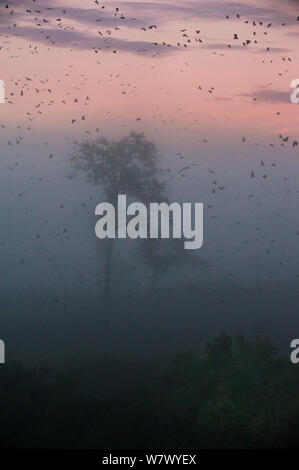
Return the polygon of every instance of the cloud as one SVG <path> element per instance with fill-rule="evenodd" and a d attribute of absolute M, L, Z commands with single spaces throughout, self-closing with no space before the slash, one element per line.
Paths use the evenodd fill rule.
<path fill-rule="evenodd" d="M 228 46 L 227 44 L 217 43 L 207 43 L 201 46 L 202 49 L 213 50 L 221 50 L 225 51 L 229 50 Z M 244 50 L 246 48 L 242 45 L 240 45 L 230 44 L 232 49 Z"/>
<path fill-rule="evenodd" d="M 27 1 L 9 2 L 9 9 L 3 9 L 5 19 L 0 25 L 0 34 L 12 34 L 34 42 L 46 44 L 57 47 L 73 47 L 84 50 L 93 49 L 124 51 L 135 53 L 167 55 L 174 51 L 180 49 L 176 46 L 170 46 L 159 41 L 152 41 L 114 37 L 119 33 L 113 29 L 124 30 L 128 28 L 135 29 L 139 34 L 143 34 L 140 29 L 146 22 L 128 16 L 124 20 L 119 16 L 114 16 L 115 9 L 111 8 L 109 13 L 93 8 L 79 8 L 57 5 L 49 7 L 49 0 L 43 0 L 40 7 L 40 1 L 35 5 Z M 114 36 L 110 33 L 116 32 Z M 13 15 L 10 14 L 13 8 Z M 0 5 L 5 3 L 0 1 Z M 62 21 L 57 21 L 58 17 Z"/>
<path fill-rule="evenodd" d="M 270 49 L 268 52 L 265 46 L 264 50 L 260 48 L 256 49 L 255 50 L 254 45 L 250 46 L 238 45 L 230 43 L 230 47 L 229 49 L 227 44 L 217 43 L 207 43 L 200 47 L 203 49 L 212 50 L 220 50 L 225 51 L 234 50 L 239 49 L 237 50 L 242 50 L 256 54 L 267 53 L 267 54 L 274 53 L 289 53 L 293 51 L 290 49 L 285 48 L 271 47 L 270 45 Z"/>
<path fill-rule="evenodd" d="M 294 52 L 290 49 L 286 48 L 273 47 L 269 46 L 270 47 L 269 52 L 266 47 L 263 49 L 259 48 L 258 50 L 254 51 L 254 53 L 266 53 L 264 54 L 278 53 L 282 54 Z"/>
<path fill-rule="evenodd" d="M 215 97 L 214 100 L 217 101 L 227 102 L 231 102 L 234 100 L 231 98 L 219 97 Z"/>
<path fill-rule="evenodd" d="M 111 37 L 103 37 L 72 30 L 62 30 L 51 28 L 41 30 L 28 26 L 24 26 L 18 28 L 14 35 L 16 35 L 34 42 L 39 42 L 50 46 L 74 48 L 82 50 L 90 50 L 95 49 L 102 52 L 123 51 L 131 52 L 136 54 L 147 53 L 162 55 L 169 54 L 180 49 L 176 46 L 153 45 L 155 44 L 146 41 L 128 40 Z M 1 29 L 0 27 L 0 32 L 5 32 Z"/>
<path fill-rule="evenodd" d="M 278 104 L 279 103 L 290 103 L 290 95 L 289 91 L 267 90 L 263 89 L 265 90 L 260 90 L 255 92 L 251 94 L 247 94 L 239 95 L 237 96 L 245 96 L 249 97 L 254 98 L 259 102 Z"/>
<path fill-rule="evenodd" d="M 124 24 L 128 27 L 134 27 L 134 23 L 139 26 L 150 22 L 153 23 L 162 24 L 175 19 L 180 20 L 200 19 L 213 20 L 224 20 L 228 14 L 231 18 L 236 18 L 236 13 L 240 14 L 241 18 L 252 19 L 271 22 L 294 21 L 294 15 L 287 13 L 284 8 L 280 9 L 278 7 L 282 3 L 270 2 L 265 1 L 266 4 L 271 3 L 272 7 L 259 4 L 255 5 L 244 2 L 235 2 L 219 0 L 187 0 L 181 1 L 175 0 L 170 3 L 166 2 L 144 1 L 122 1 L 115 3 L 124 15 L 125 19 L 121 19 L 118 12 L 118 16 L 114 16 L 115 10 L 114 4 L 106 5 L 106 9 L 96 8 L 92 3 L 87 7 L 74 7 L 69 4 L 62 5 L 55 1 L 43 0 L 39 0 L 38 6 L 42 8 L 42 13 L 48 16 L 54 16 L 66 9 L 66 13 L 62 18 L 69 19 L 83 23 L 94 24 L 96 19 L 102 19 L 103 24 L 117 25 Z M 33 11 L 38 7 L 30 1 L 23 1 L 15 0 L 9 2 L 10 7 L 13 6 L 19 13 L 21 10 L 23 14 L 28 16 L 23 7 L 27 7 Z M 299 4 L 299 0 L 292 0 Z M 6 0 L 1 0 L 4 5 Z"/>
<path fill-rule="evenodd" d="M 299 31 L 289 31 L 286 35 L 286 36 L 291 37 L 298 38 L 299 36 Z"/>
<path fill-rule="evenodd" d="M 49 0 L 44 0 L 40 6 L 41 0 L 40 0 L 37 6 L 28 1 L 24 2 L 17 1 L 9 3 L 9 9 L 2 10 L 2 13 L 7 15 L 11 20 L 11 22 L 15 22 L 15 19 L 22 20 L 27 22 L 36 18 L 44 18 L 51 23 L 53 21 L 57 24 L 57 18 L 60 17 L 62 23 L 66 23 L 72 21 L 82 25 L 94 26 L 94 28 L 103 26 L 108 27 L 115 27 L 124 26 L 130 28 L 136 28 L 144 25 L 144 21 L 140 21 L 135 18 L 127 17 L 122 19 L 119 15 L 115 17 L 112 8 L 107 12 L 92 7 L 92 8 L 73 7 L 56 4 L 49 6 Z M 3 0 L 2 2 L 3 6 L 7 0 Z M 13 15 L 9 15 L 13 9 L 14 10 Z"/>
<path fill-rule="evenodd" d="M 132 11 L 136 14 L 140 12 L 145 16 L 150 15 L 157 18 L 158 20 L 167 18 L 171 20 L 175 18 L 183 20 L 186 19 L 211 19 L 209 20 L 225 19 L 227 15 L 232 18 L 236 18 L 236 14 L 239 13 L 242 19 L 253 19 L 261 21 L 273 22 L 278 21 L 278 22 L 294 20 L 294 16 L 285 12 L 284 8 L 280 10 L 271 7 L 251 4 L 244 2 L 234 2 L 214 0 L 206 0 L 196 1 L 189 0 L 181 2 L 175 1 L 171 3 L 155 2 L 127 2 L 125 1 L 120 4 L 128 11 Z"/>
<path fill-rule="evenodd" d="M 109 4 L 105 10 L 95 8 L 92 2 L 87 8 L 82 7 L 68 6 L 68 0 L 62 6 L 58 1 L 40 0 L 35 4 L 31 1 L 18 1 L 14 0 L 9 2 L 10 9 L 0 9 L 7 12 L 8 24 L 18 24 L 8 32 L 21 33 L 25 39 L 45 43 L 45 37 L 49 35 L 57 47 L 73 47 L 75 42 L 78 49 L 91 49 L 95 48 L 124 50 L 136 53 L 153 53 L 157 52 L 162 56 L 181 49 L 174 46 L 157 46 L 143 38 L 148 38 L 147 34 L 140 31 L 140 27 L 152 24 L 157 24 L 158 29 L 151 32 L 161 34 L 163 24 L 175 20 L 185 21 L 194 20 L 225 20 L 227 15 L 236 20 L 236 13 L 240 14 L 242 23 L 244 19 L 268 22 L 273 22 L 273 26 L 280 25 L 282 21 L 294 21 L 294 16 L 280 10 L 260 4 L 255 5 L 239 2 L 212 0 L 205 0 L 195 1 L 191 0 L 181 1 L 175 0 L 170 3 L 149 1 L 120 1 L 118 5 L 125 19 L 121 19 L 120 12 L 116 17 L 114 4 Z M 143 35 L 141 40 L 118 38 L 128 28 Z M 203 49 L 228 50 L 226 44 L 216 43 L 202 45 Z M 270 53 L 287 53 L 289 49 L 271 48 Z M 0 22 L 2 34 L 7 34 L 7 26 Z M 243 49 L 242 45 L 231 44 L 231 49 Z M 62 27 L 58 27 L 57 18 L 61 18 Z M 107 28 L 111 30 L 111 36 L 106 35 Z M 105 39 L 101 38 L 98 31 L 104 34 Z M 16 11 L 10 16 L 11 7 Z M 4 4 L 6 0 L 0 0 L 0 4 Z M 266 51 L 259 49 L 257 53 Z M 43 24 L 38 28 L 37 23 Z M 44 17 L 48 22 L 43 22 Z M 37 8 L 41 13 L 36 12 Z M 116 27 L 119 31 L 115 31 Z"/>

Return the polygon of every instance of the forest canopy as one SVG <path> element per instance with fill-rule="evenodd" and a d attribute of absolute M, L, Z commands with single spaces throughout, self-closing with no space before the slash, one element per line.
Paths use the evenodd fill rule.
<path fill-rule="evenodd" d="M 3 405 L 0 410 L 1 430 L 1 447 L 6 448 L 168 448 L 176 449 L 233 448 L 296 448 L 299 441 L 298 421 L 299 415 L 299 380 L 298 371 L 270 340 L 262 336 L 250 340 L 240 335 L 233 337 L 223 333 L 208 343 L 203 351 L 181 351 L 157 366 L 125 364 L 106 357 L 103 362 L 92 365 L 85 372 L 104 381 L 109 376 L 114 387 L 102 393 L 91 389 L 87 392 L 85 379 L 72 374 L 60 373 L 44 366 L 36 369 L 27 369 L 19 365 L 0 367 L 0 397 Z M 125 369 L 126 380 L 119 379 Z"/>

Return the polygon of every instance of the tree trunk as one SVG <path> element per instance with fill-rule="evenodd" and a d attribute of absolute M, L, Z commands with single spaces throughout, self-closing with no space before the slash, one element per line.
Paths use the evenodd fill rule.
<path fill-rule="evenodd" d="M 105 254 L 104 269 L 104 276 L 103 299 L 103 323 L 102 327 L 103 341 L 103 351 L 104 355 L 108 352 L 109 344 L 110 331 L 111 321 L 111 276 L 112 260 L 114 240 L 112 237 L 107 240 L 107 249 Z"/>

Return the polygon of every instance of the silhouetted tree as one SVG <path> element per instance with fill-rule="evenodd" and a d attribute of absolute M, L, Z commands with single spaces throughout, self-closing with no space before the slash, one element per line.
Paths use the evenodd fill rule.
<path fill-rule="evenodd" d="M 145 203 L 160 199 L 165 185 L 158 178 L 160 171 L 158 166 L 159 154 L 155 144 L 147 140 L 143 134 L 133 132 L 117 141 L 111 141 L 105 138 L 100 138 L 94 141 L 79 144 L 77 151 L 71 158 L 75 170 L 86 172 L 88 181 L 95 185 L 101 186 L 109 202 L 116 206 L 118 194 L 125 194 Z M 103 324 L 104 342 L 106 342 L 108 337 L 111 309 L 111 272 L 113 252 L 113 238 L 108 238 L 104 264 L 104 283 L 103 304 L 104 326 Z"/>
<path fill-rule="evenodd" d="M 157 449 L 231 448 L 236 449 L 275 448 L 299 448 L 299 401 L 298 397 L 299 377 L 297 369 L 288 358 L 280 354 L 276 345 L 263 335 L 250 340 L 241 335 L 233 336 L 222 333 L 208 343 L 203 351 L 182 351 L 153 363 L 130 363 L 123 358 L 112 361 L 108 358 L 100 364 L 85 364 L 84 375 L 80 376 L 45 367 L 27 368 L 19 365 L 7 364 L 0 367 L 0 423 L 0 448 L 55 448 L 136 449 L 140 448 Z M 100 377 L 103 390 L 99 393 L 96 377 Z"/>
<path fill-rule="evenodd" d="M 143 240 L 142 244 L 139 246 L 138 253 L 143 261 L 151 270 L 152 288 L 156 287 L 159 278 L 167 273 L 171 269 L 182 269 L 188 267 L 194 269 L 200 268 L 200 272 L 202 272 L 202 268 L 207 266 L 207 264 L 200 256 L 198 251 L 190 250 L 185 250 L 184 245 L 184 239 L 172 239 L 162 240 L 149 239 Z"/>

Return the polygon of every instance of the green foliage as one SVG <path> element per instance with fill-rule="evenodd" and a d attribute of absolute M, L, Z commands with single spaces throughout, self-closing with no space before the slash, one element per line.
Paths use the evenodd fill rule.
<path fill-rule="evenodd" d="M 208 343 L 204 354 L 198 355 L 192 353 L 176 356 L 160 378 L 168 385 L 166 389 L 157 394 L 156 401 L 160 404 L 162 397 L 165 404 L 164 413 L 168 417 L 164 420 L 171 425 L 171 433 L 181 447 L 215 448 L 256 448 L 281 447 L 294 445 L 295 441 L 290 430 L 295 416 L 299 417 L 299 411 L 297 393 L 299 382 L 298 373 L 288 359 L 278 355 L 278 348 L 266 338 L 259 336 L 252 342 L 240 335 L 233 339 L 225 334 L 221 334 L 212 341 Z M 183 428 L 182 423 L 188 423 L 188 429 L 182 433 Z M 295 430 L 295 436 L 299 437 L 299 432 Z"/>
<path fill-rule="evenodd" d="M 133 448 L 290 448 L 298 446 L 299 434 L 297 423 L 299 418 L 299 377 L 297 368 L 289 362 L 289 358 L 280 355 L 276 346 L 265 337 L 260 336 L 251 341 L 240 335 L 233 338 L 225 334 L 221 334 L 208 344 L 202 353 L 187 351 L 176 354 L 165 363 L 147 373 L 143 369 L 126 366 L 127 383 L 119 382 L 117 373 L 124 364 L 107 362 L 93 370 L 91 375 L 96 375 L 105 381 L 105 371 L 109 370 L 109 377 L 113 376 L 116 385 L 114 389 L 102 394 L 86 395 L 84 391 L 84 379 L 81 384 L 76 377 L 54 373 L 44 368 L 30 371 L 19 366 L 11 367 L 4 366 L 0 371 L 0 397 L 1 447 L 6 447 Z M 135 375 L 136 381 L 128 380 Z"/>

